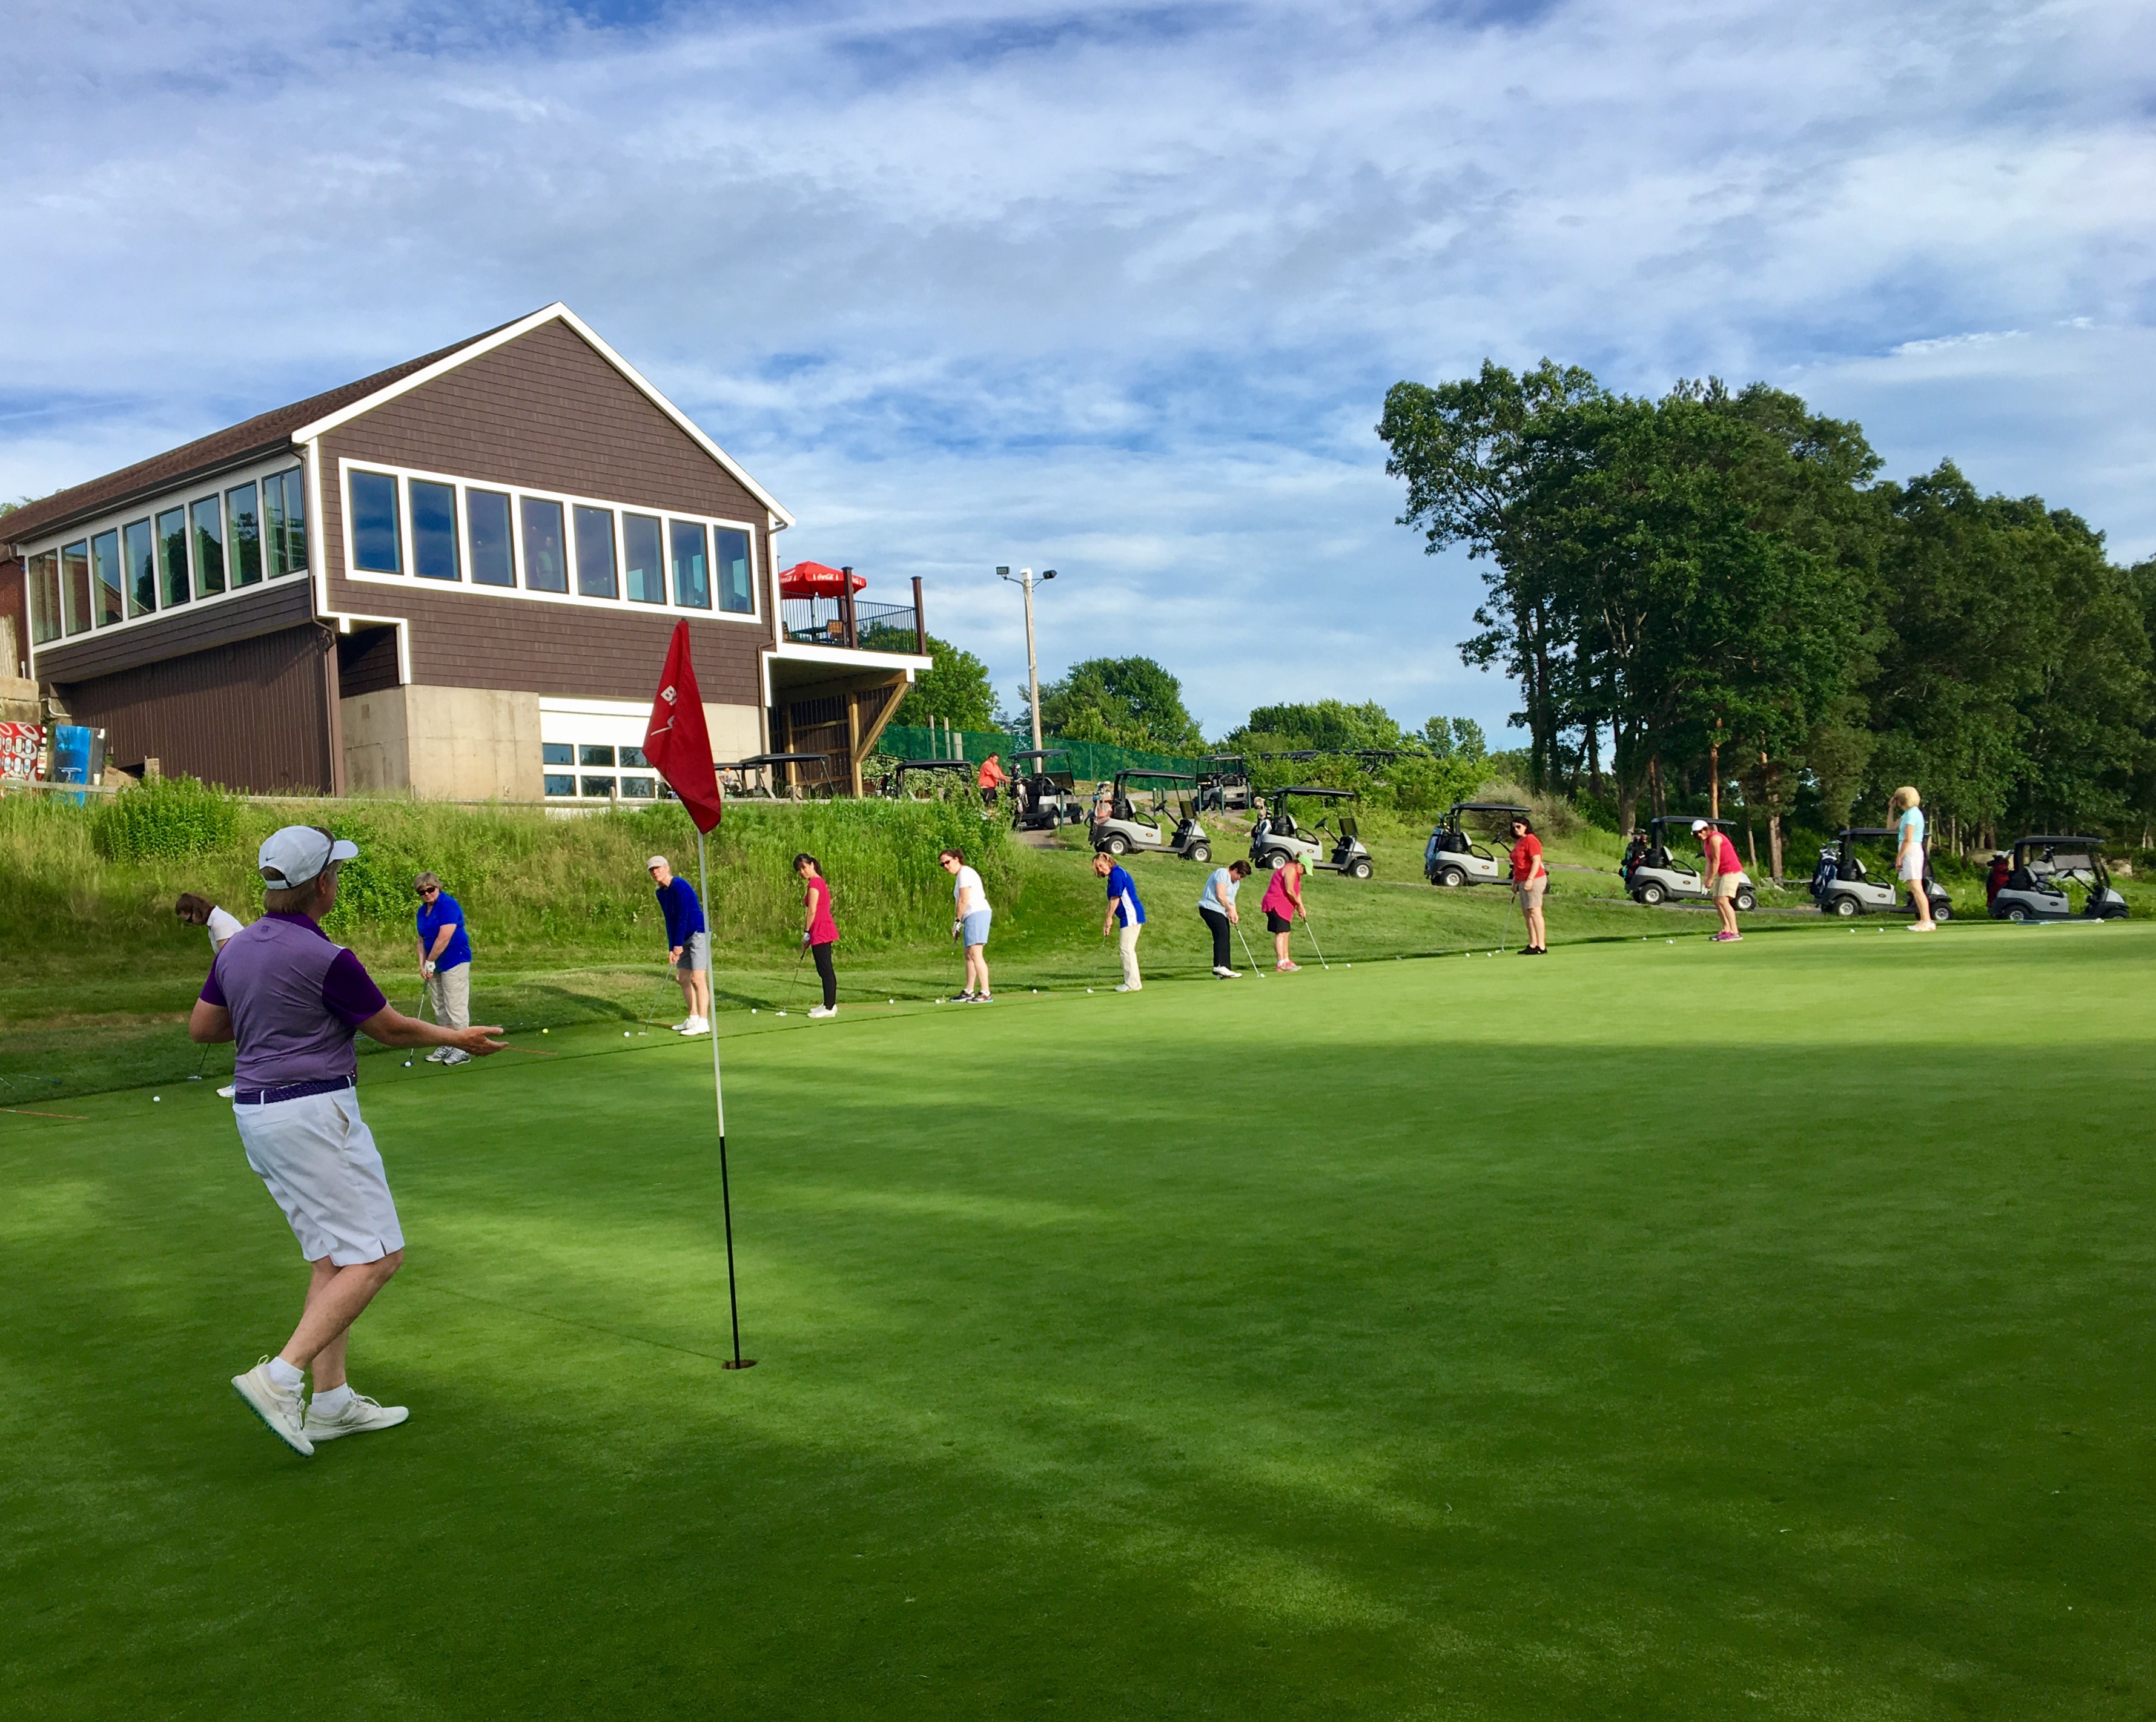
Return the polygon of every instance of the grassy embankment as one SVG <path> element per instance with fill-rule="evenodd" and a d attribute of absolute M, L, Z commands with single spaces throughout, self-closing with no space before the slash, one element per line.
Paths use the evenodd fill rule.
<path fill-rule="evenodd" d="M 358 950 L 400 1007 L 416 1007 L 409 876 L 431 867 L 465 906 L 475 943 L 475 1018 L 534 1028 L 583 1022 L 666 1024 L 680 1014 L 643 861 L 659 850 L 692 873 L 694 835 L 676 807 L 562 820 L 528 809 L 449 808 L 387 799 L 336 805 L 331 820 L 363 843 L 329 930 Z M 998 919 L 992 951 L 999 990 L 1081 988 L 1116 978 L 1082 830 L 1066 830 L 1056 850 L 1029 849 L 957 804 L 733 805 L 712 844 L 711 879 L 720 1009 L 766 1008 L 803 996 L 814 975 L 795 966 L 799 909 L 789 858 L 799 848 L 819 853 L 836 887 L 843 1003 L 932 999 L 951 992 L 957 967 L 948 935 L 948 879 L 933 864 L 943 843 L 962 841 L 981 856 Z M 205 852 L 177 858 L 120 855 L 97 835 L 97 812 L 50 798 L 0 800 L 0 1104 L 229 1071 L 228 1050 L 202 1054 L 187 1041 L 182 1023 L 208 959 L 206 939 L 169 912 L 177 892 L 193 889 L 250 919 L 259 909 L 250 865 L 259 837 L 280 822 L 321 817 L 320 805 L 233 805 L 223 835 Z M 1440 894 L 1420 880 L 1424 818 L 1369 809 L 1361 824 L 1379 870 L 1367 884 L 1316 874 L 1307 892 L 1318 939 L 1337 962 L 1517 944 L 1507 894 L 1487 888 Z M 1614 835 L 1584 827 L 1551 837 L 1553 942 L 1706 931 L 1704 910 L 1643 912 L 1620 897 Z M 1149 976 L 1162 981 L 1204 976 L 1209 951 L 1194 910 L 1201 870 L 1170 857 L 1143 855 L 1130 861 L 1152 917 L 1142 951 Z M 1214 819 L 1218 858 L 1241 852 L 1247 825 Z M 1759 915 L 1754 929 L 1788 932 L 1811 924 L 1803 915 Z M 1252 947 L 1265 951 L 1260 920 L 1251 913 Z"/>

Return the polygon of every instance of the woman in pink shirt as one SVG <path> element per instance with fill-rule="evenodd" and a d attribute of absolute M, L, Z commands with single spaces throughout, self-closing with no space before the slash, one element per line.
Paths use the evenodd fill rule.
<path fill-rule="evenodd" d="M 804 899 L 805 920 L 803 941 L 813 956 L 822 985 L 822 1005 L 807 1012 L 811 1018 L 827 1018 L 836 1014 L 837 988 L 832 951 L 839 935 L 831 911 L 832 895 L 830 884 L 821 875 L 819 861 L 808 853 L 799 853 L 793 858 L 794 869 L 807 886 Z"/>
<path fill-rule="evenodd" d="M 1742 864 L 1732 843 L 1726 834 L 1706 820 L 1695 820 L 1691 829 L 1702 845 L 1703 884 L 1717 911 L 1722 928 L 1712 937 L 1714 942 L 1734 942 L 1742 940 L 1736 917 L 1735 895 L 1743 877 Z"/>
<path fill-rule="evenodd" d="M 1301 861 L 1291 860 L 1273 872 L 1261 901 L 1269 930 L 1273 934 L 1276 956 L 1276 971 L 1299 971 L 1299 966 L 1290 957 L 1290 935 L 1294 917 L 1303 911 L 1301 891 L 1305 871 Z"/>

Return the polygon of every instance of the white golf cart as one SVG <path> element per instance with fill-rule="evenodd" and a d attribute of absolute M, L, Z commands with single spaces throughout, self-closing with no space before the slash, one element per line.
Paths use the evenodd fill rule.
<path fill-rule="evenodd" d="M 1845 919 L 1873 913 L 1914 913 L 1914 897 L 1904 903 L 1892 861 L 1900 833 L 1892 828 L 1847 828 L 1839 832 L 1834 843 L 1822 848 L 1810 889 L 1822 913 Z M 1954 911 L 1948 894 L 1933 876 L 1928 842 L 1922 883 L 1935 920 L 1951 920 Z M 1861 845 L 1871 845 L 1874 859 L 1879 863 L 1876 874 L 1866 864 Z"/>
<path fill-rule="evenodd" d="M 2112 884 L 2102 855 L 2102 838 L 2082 835 L 2028 835 L 2018 839 L 2013 846 L 2010 871 L 1989 905 L 1992 918 L 2015 922 L 2063 920 L 2069 919 L 2123 920 L 2130 914 L 2124 898 Z M 2082 906 L 2076 909 L 2069 888 L 2081 892 Z"/>
<path fill-rule="evenodd" d="M 1303 797 L 1321 802 L 1355 802 L 1357 792 L 1317 787 L 1291 787 L 1275 791 L 1270 808 L 1253 825 L 1250 855 L 1256 865 L 1270 870 L 1297 859 L 1309 869 L 1332 871 L 1358 879 L 1371 879 L 1374 869 L 1369 853 L 1359 838 L 1355 819 L 1342 810 L 1335 831 L 1327 815 L 1306 830 L 1296 824 L 1291 806 L 1292 798 Z"/>
<path fill-rule="evenodd" d="M 1649 820 L 1645 852 L 1627 869 L 1625 882 L 1634 901 L 1650 907 L 1667 900 L 1706 902 L 1711 900 L 1701 869 L 1674 855 L 1669 847 L 1671 838 L 1690 833 L 1689 827 L 1702 819 L 1699 815 L 1661 815 Z M 1747 914 L 1757 907 L 1756 891 L 1748 879 L 1741 879 L 1732 900 L 1738 911 Z M 1708 818 L 1703 822 L 1727 833 L 1734 828 L 1732 821 Z"/>
<path fill-rule="evenodd" d="M 1467 831 L 1463 815 L 1486 818 L 1491 838 L 1502 849 L 1509 849 L 1506 838 L 1512 818 L 1530 817 L 1530 809 L 1510 804 L 1470 802 L 1455 802 L 1433 831 L 1424 849 L 1424 874 L 1431 885 L 1450 889 L 1476 884 L 1510 883 L 1509 853 L 1499 853 L 1482 845 Z"/>
<path fill-rule="evenodd" d="M 1193 792 L 1196 782 L 1190 775 L 1127 768 L 1115 774 L 1107 817 L 1094 822 L 1091 834 L 1095 852 L 1116 856 L 1134 852 L 1168 853 L 1201 864 L 1212 858 L 1209 838 L 1197 818 L 1189 798 L 1177 799 L 1177 791 Z"/>
<path fill-rule="evenodd" d="M 1065 823 L 1082 823 L 1090 816 L 1086 799 L 1077 792 L 1070 770 L 1053 765 L 1055 761 L 1068 761 L 1071 756 L 1067 750 L 1019 751 L 1010 755 L 1014 776 L 1010 788 L 1015 829 L 1051 829 Z"/>

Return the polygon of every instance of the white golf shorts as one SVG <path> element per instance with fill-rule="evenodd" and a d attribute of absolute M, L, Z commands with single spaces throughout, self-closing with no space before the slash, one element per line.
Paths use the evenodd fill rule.
<path fill-rule="evenodd" d="M 326 1257 L 340 1267 L 373 1262 L 403 1248 L 404 1239 L 380 1155 L 359 1109 L 356 1088 L 260 1105 L 234 1104 L 235 1118 L 249 1163 L 285 1213 L 305 1258 L 312 1263 Z"/>
<path fill-rule="evenodd" d="M 1922 853 L 1913 853 L 1901 864 L 1899 875 L 1902 881 L 1912 884 L 1924 877 L 1924 864 Z"/>

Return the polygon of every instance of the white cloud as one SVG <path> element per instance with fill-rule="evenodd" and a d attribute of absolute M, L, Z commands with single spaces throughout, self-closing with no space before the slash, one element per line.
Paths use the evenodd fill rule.
<path fill-rule="evenodd" d="M 254 10 L 200 0 L 112 22 L 47 9 L 20 19 L 12 44 L 25 102 L 0 201 L 18 244 L 1 298 L 0 486 L 44 489 L 562 297 L 576 305 L 781 494 L 803 520 L 794 551 L 933 580 L 939 629 L 963 622 L 1010 688 L 1024 669 L 1012 604 L 986 572 L 996 561 L 1056 562 L 1051 655 L 1147 649 L 1181 673 L 1217 727 L 1258 700 L 1334 693 L 1501 720 L 1510 699 L 1453 651 L 1480 586 L 1471 568 L 1419 555 L 1369 431 L 1389 382 L 1551 355 L 1589 364 L 1616 386 L 1657 392 L 1679 375 L 1767 376 L 1864 422 L 1898 472 L 1954 453 L 1981 482 L 2082 509 L 2127 551 L 2156 548 L 2148 198 L 2156 160 L 2144 111 L 2156 23 L 2126 0 L 2043 4 L 1565 3 L 1480 10 L 1394 3 L 1096 8 L 1002 0 L 665 12 L 657 23 L 613 29 L 532 4 Z"/>

